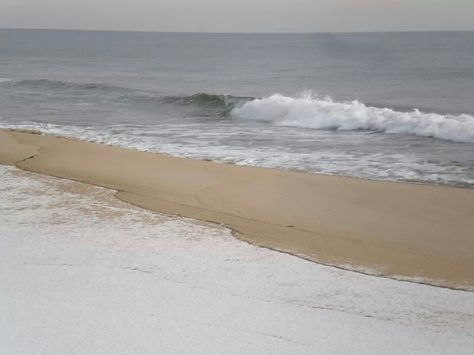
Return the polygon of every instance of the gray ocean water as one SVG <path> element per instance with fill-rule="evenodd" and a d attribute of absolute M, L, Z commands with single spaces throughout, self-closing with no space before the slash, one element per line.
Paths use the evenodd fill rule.
<path fill-rule="evenodd" d="M 474 32 L 331 34 L 196 34 L 18 30 L 0 30 L 0 127 L 37 129 L 45 132 L 133 148 L 195 158 L 383 180 L 411 181 L 474 187 Z"/>

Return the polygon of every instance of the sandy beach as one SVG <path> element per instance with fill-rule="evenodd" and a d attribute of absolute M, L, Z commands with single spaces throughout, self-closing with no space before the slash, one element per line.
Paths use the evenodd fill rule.
<path fill-rule="evenodd" d="M 212 222 L 231 228 L 237 237 L 253 244 L 293 254 L 317 262 L 395 278 L 407 279 L 451 288 L 470 289 L 474 286 L 474 190 L 448 187 L 373 181 L 366 180 L 233 165 L 186 159 L 51 136 L 22 132 L 0 131 L 0 163 L 16 166 L 25 170 L 68 179 L 113 189 L 119 199 L 150 210 Z"/>
<path fill-rule="evenodd" d="M 469 354 L 474 344 L 474 293 L 369 276 L 322 265 L 285 254 L 257 247 L 234 238 L 228 229 L 188 219 L 164 215 L 133 206 L 116 199 L 112 190 L 24 171 L 0 164 L 0 281 L 2 285 L 0 295 L 0 333 L 2 354 L 157 354 L 243 354 L 348 354 L 352 353 L 375 354 Z"/>

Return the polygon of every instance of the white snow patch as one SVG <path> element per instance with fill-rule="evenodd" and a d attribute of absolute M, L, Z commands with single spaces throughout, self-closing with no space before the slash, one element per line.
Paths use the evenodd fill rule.
<path fill-rule="evenodd" d="M 263 354 L 469 354 L 474 348 L 474 293 L 438 288 L 368 276 L 319 265 L 292 256 L 254 247 L 233 238 L 228 230 L 149 212 L 118 201 L 109 190 L 23 172 L 13 168 L 0 166 L 0 352 L 6 354 L 158 354 L 240 354 L 244 353 Z"/>

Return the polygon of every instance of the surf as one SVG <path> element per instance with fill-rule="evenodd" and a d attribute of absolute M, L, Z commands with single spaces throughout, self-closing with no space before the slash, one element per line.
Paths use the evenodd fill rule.
<path fill-rule="evenodd" d="M 328 97 L 320 98 L 308 93 L 293 97 L 277 94 L 262 98 L 258 98 L 244 103 L 231 111 L 232 116 L 242 119 L 268 122 L 275 125 L 341 131 L 367 130 L 390 134 L 408 134 L 423 137 L 430 137 L 458 142 L 474 143 L 474 117 L 468 114 L 455 115 L 451 114 L 426 113 L 416 109 L 409 112 L 397 111 L 391 108 L 381 108 L 369 106 L 357 100 L 342 102 L 337 102 Z"/>

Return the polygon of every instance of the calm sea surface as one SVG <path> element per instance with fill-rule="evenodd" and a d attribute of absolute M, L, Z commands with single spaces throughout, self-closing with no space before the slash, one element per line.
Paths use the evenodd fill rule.
<path fill-rule="evenodd" d="M 65 31 L 0 30 L 0 127 L 30 128 L 71 137 L 175 155 L 268 167 L 274 167 L 385 180 L 412 181 L 474 187 L 474 32 L 347 34 L 206 34 L 146 33 Z"/>

